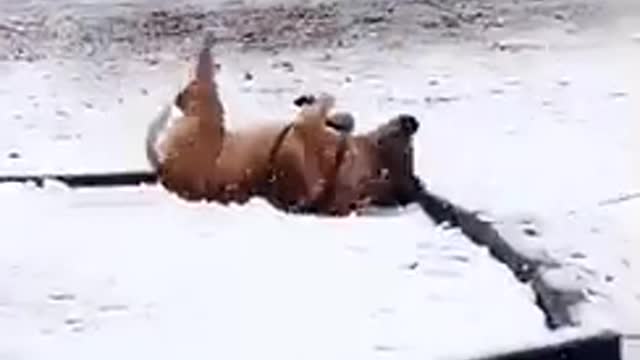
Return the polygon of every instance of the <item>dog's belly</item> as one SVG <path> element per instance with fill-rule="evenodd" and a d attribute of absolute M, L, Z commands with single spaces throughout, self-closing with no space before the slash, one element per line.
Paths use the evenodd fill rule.
<path fill-rule="evenodd" d="M 188 132 L 184 133 L 174 132 L 166 148 L 166 159 L 160 171 L 160 178 L 164 187 L 185 199 L 194 201 L 203 200 L 220 202 L 225 204 L 230 202 L 245 203 L 253 196 L 265 194 L 264 188 L 267 184 L 270 166 L 270 153 L 282 127 L 263 127 L 240 133 L 226 133 L 223 142 L 217 157 L 214 149 L 201 134 Z M 185 130 L 191 130 L 190 126 Z"/>
<path fill-rule="evenodd" d="M 267 128 L 256 131 L 241 133 L 228 133 L 225 138 L 221 153 L 215 161 L 215 165 L 209 172 L 207 177 L 208 199 L 225 203 L 232 202 L 244 203 L 252 196 L 259 195 L 268 175 L 269 163 L 270 144 L 274 142 L 278 131 Z"/>

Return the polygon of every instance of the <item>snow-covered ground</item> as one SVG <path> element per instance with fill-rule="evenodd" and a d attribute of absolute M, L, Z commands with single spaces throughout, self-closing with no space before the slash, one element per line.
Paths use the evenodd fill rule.
<path fill-rule="evenodd" d="M 245 207 L 186 205 L 156 189 L 91 190 L 70 192 L 54 186 L 47 191 L 3 191 L 3 206 L 10 206 L 4 233 L 9 241 L 1 242 L 2 284 L 0 315 L 2 319 L 2 354 L 4 358 L 149 358 L 168 359 L 178 357 L 244 359 L 260 357 L 284 359 L 369 358 L 389 355 L 404 358 L 458 358 L 557 340 L 577 333 L 573 331 L 553 336 L 544 328 L 542 314 L 534 305 L 531 291 L 516 282 L 510 272 L 458 234 L 435 230 L 418 210 L 402 216 L 340 220 L 286 217 L 258 200 Z"/>
<path fill-rule="evenodd" d="M 482 210 L 497 218 L 506 237 L 536 253 L 563 261 L 589 292 L 590 304 L 583 309 L 584 327 L 550 334 L 528 288 L 518 283 L 505 267 L 457 233 L 436 228 L 414 207 L 393 215 L 342 219 L 284 216 L 257 200 L 244 207 L 184 203 L 154 186 L 116 189 L 70 190 L 54 183 L 42 190 L 15 184 L 0 185 L 0 359 L 155 357 L 319 359 L 377 357 L 454 359 L 549 342 L 610 327 L 629 333 L 640 333 L 640 287 L 630 279 L 640 274 L 639 230 L 634 221 L 640 213 L 640 200 L 601 206 L 602 201 L 640 190 L 640 179 L 632 158 L 637 151 L 640 83 L 633 76 L 640 54 L 637 22 L 627 21 L 617 31 L 593 30 L 575 35 L 548 30 L 514 35 L 509 42 L 536 46 L 516 53 L 494 51 L 484 44 L 423 46 L 399 38 L 381 53 L 374 42 L 339 50 L 282 51 L 278 54 L 217 52 L 216 59 L 222 66 L 219 81 L 230 116 L 229 127 L 244 127 L 263 121 L 286 121 L 293 111 L 291 100 L 301 92 L 327 90 L 337 95 L 339 106 L 356 114 L 358 131 L 365 131 L 398 112 L 412 112 L 422 121 L 417 140 L 417 169 L 435 191 L 468 208 Z M 142 144 L 146 124 L 189 75 L 189 64 L 162 53 L 157 64 L 119 59 L 99 64 L 71 59 L 28 63 L 0 62 L 0 102 L 4 114 L 0 123 L 0 173 L 80 172 L 147 169 Z M 532 223 L 540 231 L 538 237 L 525 236 L 521 228 Z"/>

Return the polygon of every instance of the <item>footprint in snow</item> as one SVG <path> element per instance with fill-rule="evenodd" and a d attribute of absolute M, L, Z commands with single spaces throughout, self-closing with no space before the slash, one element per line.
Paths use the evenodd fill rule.
<path fill-rule="evenodd" d="M 75 326 L 83 323 L 83 321 L 81 318 L 71 317 L 66 319 L 65 319 L 64 323 L 67 325 L 71 326 Z"/>
<path fill-rule="evenodd" d="M 57 109 L 55 112 L 56 116 L 60 118 L 65 118 L 65 119 L 70 117 L 70 115 L 71 115 L 69 111 L 62 109 Z"/>
<path fill-rule="evenodd" d="M 517 215 L 513 216 L 509 216 L 500 221 L 507 224 L 511 223 L 517 228 L 519 232 L 529 237 L 540 237 L 542 234 L 541 227 L 541 221 L 532 215 Z"/>
<path fill-rule="evenodd" d="M 614 99 L 619 99 L 626 98 L 628 94 L 626 92 L 622 91 L 613 91 L 609 93 L 609 96 Z"/>
<path fill-rule="evenodd" d="M 55 293 L 49 294 L 48 298 L 52 301 L 57 302 L 66 302 L 73 301 L 77 298 L 74 294 L 61 292 L 59 293 Z"/>
<path fill-rule="evenodd" d="M 106 304 L 98 307 L 98 311 L 102 313 L 125 312 L 129 309 L 127 305 L 121 304 Z"/>
<path fill-rule="evenodd" d="M 80 332 L 84 331 L 85 327 L 84 326 L 84 321 L 82 318 L 74 317 L 70 317 L 64 320 L 64 324 L 67 325 L 72 332 Z"/>
<path fill-rule="evenodd" d="M 422 274 L 426 276 L 441 278 L 458 278 L 462 276 L 461 272 L 453 271 L 450 269 L 427 268 L 426 268 L 422 269 Z"/>
<path fill-rule="evenodd" d="M 538 237 L 541 235 L 539 230 L 536 226 L 535 224 L 529 223 L 521 223 L 520 226 L 521 229 L 524 234 L 531 237 Z"/>
<path fill-rule="evenodd" d="M 374 346 L 374 350 L 377 352 L 392 352 L 397 350 L 397 348 L 393 346 L 389 345 L 384 345 L 380 344 Z"/>
<path fill-rule="evenodd" d="M 402 270 L 408 270 L 412 271 L 418 268 L 419 264 L 419 262 L 418 261 L 414 261 L 409 263 L 403 264 L 402 264 L 398 267 Z"/>
<path fill-rule="evenodd" d="M 455 254 L 451 255 L 446 255 L 445 258 L 451 260 L 458 262 L 465 263 L 469 263 L 470 261 L 469 256 L 465 255 Z"/>
<path fill-rule="evenodd" d="M 21 156 L 19 155 L 21 154 L 16 151 L 12 151 L 8 153 L 7 157 L 10 159 L 15 160 L 20 158 Z"/>

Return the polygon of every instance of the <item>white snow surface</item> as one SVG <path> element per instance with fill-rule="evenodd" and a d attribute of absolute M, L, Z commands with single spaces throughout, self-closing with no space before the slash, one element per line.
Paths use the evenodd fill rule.
<path fill-rule="evenodd" d="M 417 169 L 434 191 L 470 209 L 481 210 L 497 220 L 504 236 L 536 256 L 549 256 L 568 265 L 562 281 L 588 289 L 590 301 L 582 310 L 583 326 L 552 333 L 546 329 L 530 289 L 516 281 L 508 270 L 457 232 L 436 229 L 416 207 L 386 215 L 328 219 L 280 214 L 258 199 L 245 206 L 185 203 L 156 186 L 75 190 L 51 182 L 45 189 L 13 184 L 0 185 L 0 359 L 214 358 L 229 359 L 364 359 L 384 357 L 407 359 L 460 359 L 556 341 L 609 328 L 636 331 L 640 292 L 631 280 L 639 258 L 631 249 L 639 234 L 631 219 L 640 212 L 638 200 L 601 207 L 598 202 L 640 189 L 632 158 L 637 130 L 639 84 L 630 77 L 640 50 L 630 37 L 613 42 L 595 35 L 591 44 L 512 54 L 491 52 L 481 47 L 394 48 L 379 56 L 367 47 L 332 52 L 330 60 L 322 52 L 282 53 L 270 59 L 260 54 L 216 54 L 222 68 L 219 78 L 232 129 L 268 121 L 286 121 L 294 111 L 291 102 L 300 92 L 326 90 L 338 96 L 338 106 L 355 113 L 358 131 L 365 131 L 399 112 L 411 112 L 422 121 L 416 141 Z M 142 143 L 147 124 L 186 79 L 189 67 L 168 57 L 155 66 L 123 61 L 100 65 L 72 62 L 0 63 L 0 103 L 4 112 L 0 126 L 0 173 L 81 172 L 147 169 Z M 290 60 L 296 68 L 291 74 L 270 66 L 275 60 Z M 525 236 L 522 226 L 536 226 L 540 237 Z M 255 76 L 251 83 L 241 80 L 247 70 Z"/>
<path fill-rule="evenodd" d="M 370 358 L 394 352 L 404 358 L 420 358 L 428 353 L 435 358 L 457 358 L 555 340 L 543 326 L 542 314 L 534 305 L 530 289 L 518 283 L 507 269 L 457 233 L 434 229 L 418 210 L 399 216 L 353 218 L 346 220 L 285 216 L 258 200 L 245 207 L 196 204 L 186 205 L 157 188 L 131 188 L 118 191 L 93 190 L 71 191 L 55 187 L 41 192 L 24 189 L 3 195 L 3 204 L 12 206 L 5 231 L 11 241 L 3 241 L 0 258 L 3 265 L 1 303 L 3 354 L 28 358 L 77 358 L 150 357 L 164 359 L 179 357 L 243 359 L 263 357 L 283 359 Z M 506 336 L 516 328 L 522 329 L 514 336 Z"/>

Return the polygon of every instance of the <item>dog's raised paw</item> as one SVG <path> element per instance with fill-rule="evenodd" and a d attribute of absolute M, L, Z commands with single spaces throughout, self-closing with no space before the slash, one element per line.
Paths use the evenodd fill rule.
<path fill-rule="evenodd" d="M 316 99 L 314 95 L 310 95 L 306 94 L 298 97 L 293 102 L 295 106 L 300 107 L 307 105 L 311 105 L 315 103 Z"/>
<path fill-rule="evenodd" d="M 346 133 L 350 133 L 354 131 L 355 125 L 355 120 L 352 114 L 344 112 L 339 112 L 330 117 L 325 124 L 339 132 Z"/>

